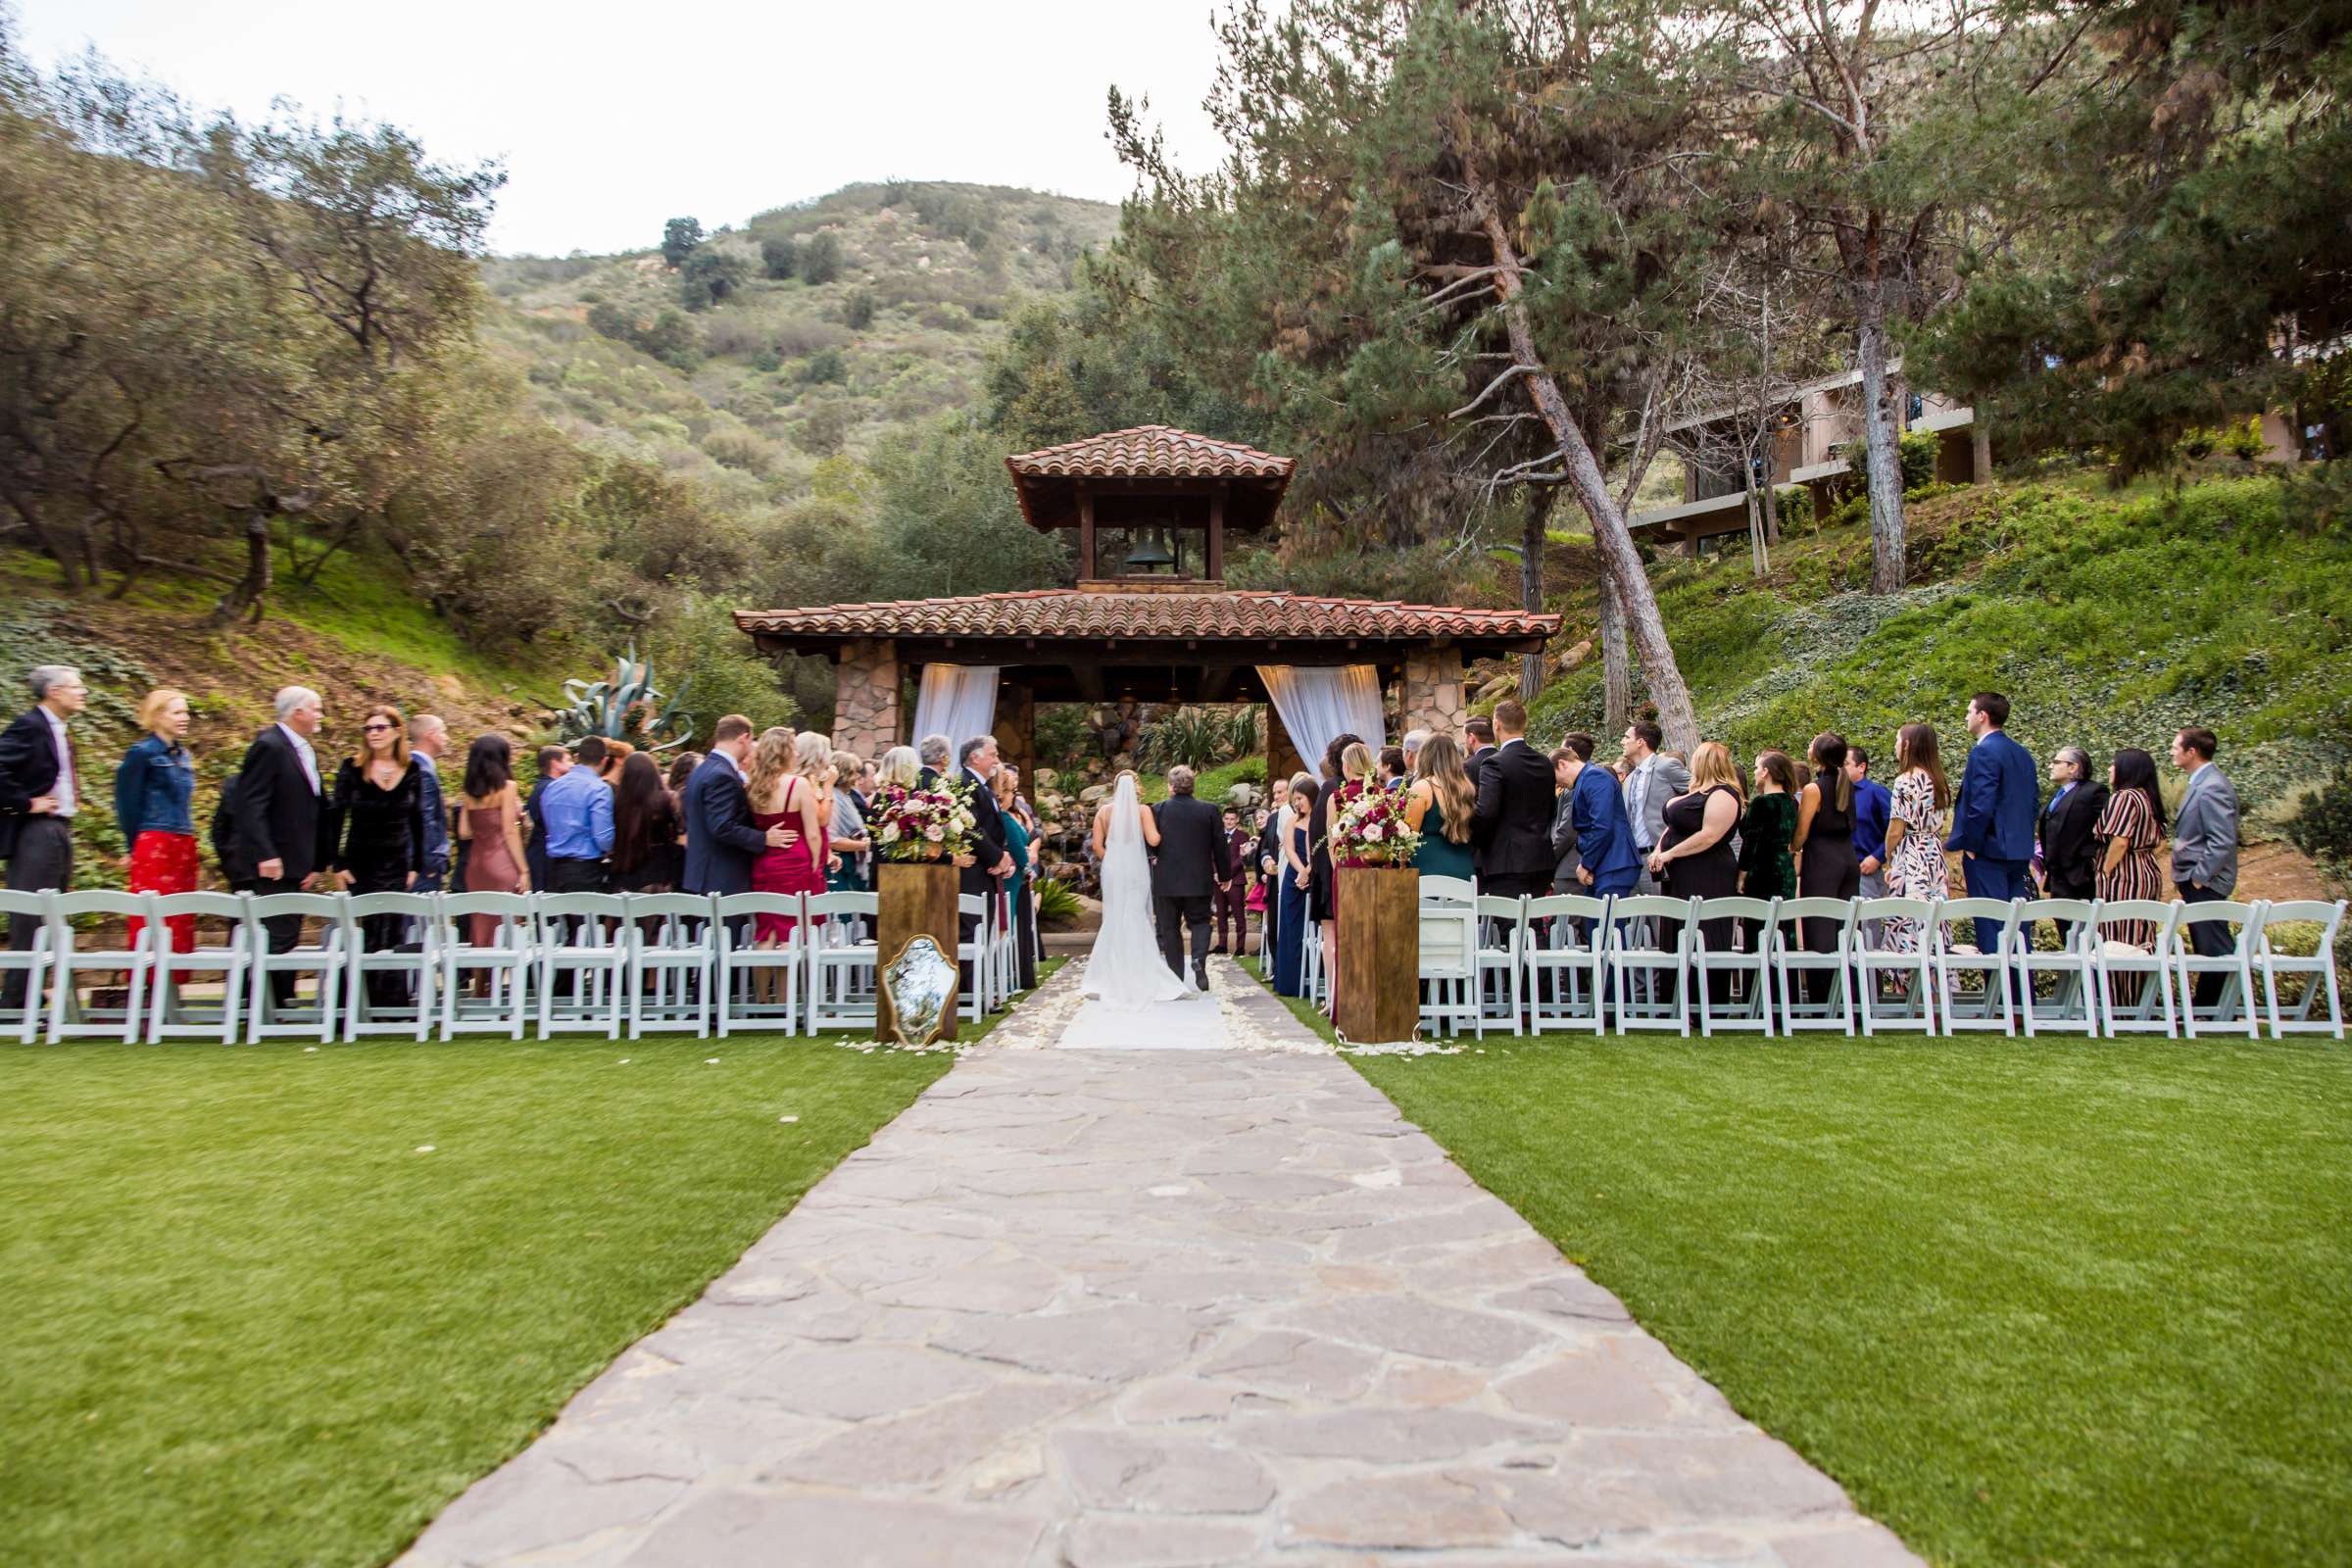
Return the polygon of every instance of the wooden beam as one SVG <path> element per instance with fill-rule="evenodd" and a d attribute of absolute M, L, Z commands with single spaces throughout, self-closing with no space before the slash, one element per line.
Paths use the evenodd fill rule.
<path fill-rule="evenodd" d="M 1102 667 L 1098 664 L 1071 665 L 1070 672 L 1074 683 L 1084 701 L 1091 703 L 1100 703 L 1104 701 L 1105 684 Z"/>
<path fill-rule="evenodd" d="M 1080 561 L 1078 575 L 1082 578 L 1096 576 L 1094 492 L 1089 484 L 1082 482 L 1075 486 L 1080 537 L 1079 549 Z"/>
<path fill-rule="evenodd" d="M 1223 538 L 1227 494 L 1229 486 L 1221 484 L 1210 498 L 1210 507 L 1207 547 L 1206 575 L 1209 579 L 1222 582 L 1224 576 Z"/>
<path fill-rule="evenodd" d="M 1228 695 L 1242 666 L 1229 664 L 1203 667 L 1200 683 L 1200 700 L 1204 703 L 1219 703 L 1229 701 Z"/>

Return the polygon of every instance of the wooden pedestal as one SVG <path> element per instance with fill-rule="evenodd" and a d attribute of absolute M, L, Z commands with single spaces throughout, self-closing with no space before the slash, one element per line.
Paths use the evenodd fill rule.
<path fill-rule="evenodd" d="M 1337 940 L 1335 974 L 1335 1028 L 1350 1045 L 1410 1041 L 1419 1020 L 1419 958 L 1418 873 L 1412 867 L 1341 867 L 1336 871 Z"/>
<path fill-rule="evenodd" d="M 948 862 L 883 861 L 878 868 L 878 964 L 887 965 L 915 934 L 929 934 L 953 963 L 959 944 L 956 866 Z M 877 984 L 877 1038 L 887 1041 L 896 1038 L 887 989 Z M 952 1041 L 957 1037 L 956 998 L 951 998 L 939 1038 Z"/>

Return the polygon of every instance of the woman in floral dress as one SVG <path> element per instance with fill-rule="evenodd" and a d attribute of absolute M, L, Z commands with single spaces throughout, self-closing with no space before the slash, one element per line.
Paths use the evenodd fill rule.
<path fill-rule="evenodd" d="M 1925 901 L 1942 900 L 1948 896 L 1948 868 L 1943 843 L 1943 818 L 1952 798 L 1941 764 L 1936 734 L 1931 725 L 1916 722 L 1899 730 L 1896 753 L 1898 777 L 1891 790 L 1888 831 L 1887 889 L 1889 897 Z M 1919 952 L 1925 921 L 1893 917 L 1884 923 L 1889 951 Z"/>

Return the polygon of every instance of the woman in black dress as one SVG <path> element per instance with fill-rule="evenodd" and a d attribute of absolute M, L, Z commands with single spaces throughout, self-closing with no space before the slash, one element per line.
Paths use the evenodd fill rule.
<path fill-rule="evenodd" d="M 1738 893 L 1740 869 L 1732 839 L 1741 817 L 1743 793 L 1728 748 L 1717 742 L 1705 742 L 1691 754 L 1691 789 L 1664 807 L 1662 842 L 1649 858 L 1649 871 L 1660 879 L 1667 896 L 1678 899 L 1733 897 Z M 1711 953 L 1732 951 L 1733 917 L 1708 918 L 1701 923 L 1701 936 Z M 1710 977 L 1710 1001 L 1728 1003 L 1731 974 L 1718 972 Z"/>
<path fill-rule="evenodd" d="M 1833 731 L 1815 737 L 1808 755 L 1815 772 L 1800 794 L 1797 828 L 1791 846 L 1797 857 L 1797 892 L 1803 898 L 1853 899 L 1859 895 L 1859 858 L 1853 843 L 1852 782 L 1843 769 L 1848 743 Z M 1808 952 L 1823 953 L 1834 949 L 1840 921 L 1810 916 L 1802 921 L 1802 944 Z M 1832 977 L 1825 971 L 1808 971 L 1805 976 L 1808 999 L 1817 1003 L 1827 1001 Z"/>
<path fill-rule="evenodd" d="M 682 877 L 683 849 L 679 843 L 683 823 L 675 799 L 667 788 L 660 762 L 646 753 L 635 753 L 623 761 L 614 798 L 613 891 L 623 893 L 665 893 L 675 889 Z"/>
<path fill-rule="evenodd" d="M 370 707 L 362 719 L 362 745 L 338 769 L 322 826 L 325 865 L 344 889 L 362 894 L 408 891 L 424 870 L 424 808 L 420 772 L 407 750 L 405 717 L 395 707 Z M 380 914 L 364 917 L 361 929 L 366 952 L 397 949 L 405 938 L 406 915 Z M 408 981 L 396 972 L 370 971 L 367 977 L 370 1006 L 395 1007 L 409 1005 Z"/>

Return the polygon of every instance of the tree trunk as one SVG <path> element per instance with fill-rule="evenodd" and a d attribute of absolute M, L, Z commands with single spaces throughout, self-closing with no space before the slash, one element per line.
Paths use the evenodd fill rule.
<path fill-rule="evenodd" d="M 248 554 L 245 574 L 218 602 L 208 623 L 226 626 L 250 612 L 250 618 L 258 624 L 261 617 L 261 601 L 270 587 L 273 571 L 270 524 L 273 511 L 264 504 L 250 509 L 244 531 Z"/>
<path fill-rule="evenodd" d="M 76 554 L 55 538 L 36 509 L 11 486 L 7 492 L 10 505 L 40 551 L 51 558 L 59 566 L 63 587 L 69 592 L 77 592 L 82 585 L 77 576 Z"/>
<path fill-rule="evenodd" d="M 1524 609 L 1533 613 L 1542 613 L 1544 607 L 1544 562 L 1547 541 L 1547 521 L 1557 491 L 1549 485 L 1532 488 L 1523 524 L 1521 588 Z M 1545 651 L 1523 655 L 1520 687 L 1521 702 L 1532 704 L 1544 687 Z"/>
<path fill-rule="evenodd" d="M 1984 397 L 1974 399 L 1971 429 L 1972 457 L 1972 482 L 1979 485 L 1991 484 L 1993 476 L 1987 402 Z"/>
<path fill-rule="evenodd" d="M 1866 464 L 1873 542 L 1872 593 L 1887 594 L 1899 591 L 1906 580 L 1902 479 L 1897 430 L 1887 401 L 1886 344 L 1883 298 L 1874 282 L 1863 293 L 1858 344 L 1865 416 Z"/>
<path fill-rule="evenodd" d="M 1763 487 L 1764 537 L 1767 548 L 1781 544 L 1781 530 L 1776 484 L 1768 482 Z"/>
<path fill-rule="evenodd" d="M 1631 721 L 1633 671 L 1626 634 L 1625 615 L 1607 555 L 1601 556 L 1601 570 L 1598 588 L 1598 632 L 1603 658 L 1604 697 L 1603 731 L 1610 736 L 1620 735 Z"/>
<path fill-rule="evenodd" d="M 1625 614 L 1660 722 L 1672 747 L 1688 754 L 1700 740 L 1691 702 L 1673 653 L 1658 607 L 1622 514 L 1608 490 L 1605 476 L 1538 348 L 1524 297 L 1520 264 L 1491 192 L 1474 164 L 1464 164 L 1472 211 L 1489 237 L 1497 270 L 1495 281 L 1509 341 L 1517 363 L 1531 368 L 1521 381 L 1556 442 L 1567 481 L 1592 525 L 1596 543 L 1618 582 Z"/>

